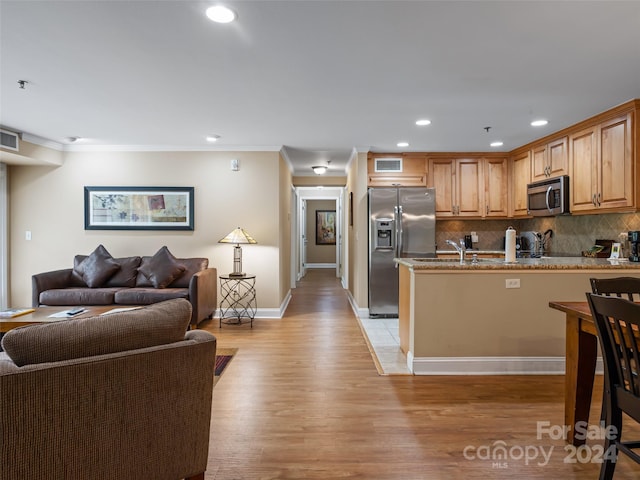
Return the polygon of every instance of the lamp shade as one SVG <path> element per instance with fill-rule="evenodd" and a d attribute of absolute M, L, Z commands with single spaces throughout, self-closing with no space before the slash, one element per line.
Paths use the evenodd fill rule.
<path fill-rule="evenodd" d="M 219 241 L 218 243 L 245 244 L 257 244 L 257 241 L 247 233 L 244 229 L 238 227 L 235 229 Z"/>

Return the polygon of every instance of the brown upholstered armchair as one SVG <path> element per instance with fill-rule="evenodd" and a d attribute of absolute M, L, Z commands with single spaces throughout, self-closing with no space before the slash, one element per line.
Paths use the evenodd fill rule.
<path fill-rule="evenodd" d="M 187 330 L 191 316 L 191 304 L 185 299 L 174 299 L 127 312 L 17 328 L 7 333 L 1 341 L 5 351 L 0 354 L 0 479 L 108 480 L 130 478 L 162 480 L 203 479 L 207 464 L 216 346 L 216 337 L 202 330 Z"/>

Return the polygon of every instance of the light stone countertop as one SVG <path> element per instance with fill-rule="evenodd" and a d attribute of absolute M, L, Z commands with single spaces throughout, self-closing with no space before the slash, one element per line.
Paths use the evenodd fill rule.
<path fill-rule="evenodd" d="M 398 264 L 406 266 L 415 271 L 420 270 L 450 270 L 454 271 L 465 270 L 588 270 L 636 270 L 635 274 L 640 274 L 640 262 L 630 262 L 626 259 L 610 260 L 603 258 L 565 257 L 517 258 L 515 263 L 505 263 L 503 258 L 480 258 L 477 263 L 472 263 L 472 259 L 468 257 L 463 264 L 457 259 L 430 258 L 432 259 L 398 258 L 394 259 Z"/>

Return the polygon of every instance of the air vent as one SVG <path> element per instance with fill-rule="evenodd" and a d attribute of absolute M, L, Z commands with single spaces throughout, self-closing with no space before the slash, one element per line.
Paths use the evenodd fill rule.
<path fill-rule="evenodd" d="M 375 158 L 375 172 L 393 172 L 400 173 L 403 171 L 402 164 L 402 158 Z"/>
<path fill-rule="evenodd" d="M 0 146 L 3 148 L 12 150 L 17 152 L 19 149 L 19 135 L 16 133 L 4 130 L 0 130 Z"/>

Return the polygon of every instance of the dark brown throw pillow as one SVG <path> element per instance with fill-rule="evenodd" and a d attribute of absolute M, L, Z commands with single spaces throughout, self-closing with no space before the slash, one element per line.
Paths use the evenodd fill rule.
<path fill-rule="evenodd" d="M 103 245 L 99 245 L 92 253 L 81 262 L 74 266 L 74 273 L 84 281 L 89 288 L 96 288 L 102 286 L 114 273 L 120 269 L 120 265 L 116 262 Z"/>
<path fill-rule="evenodd" d="M 165 288 L 170 285 L 173 281 L 181 276 L 185 270 L 184 266 L 177 262 L 176 257 L 171 254 L 167 247 L 163 246 L 149 261 L 145 263 L 137 270 L 149 279 L 155 288 Z"/>

